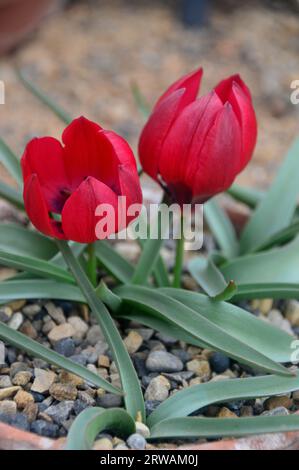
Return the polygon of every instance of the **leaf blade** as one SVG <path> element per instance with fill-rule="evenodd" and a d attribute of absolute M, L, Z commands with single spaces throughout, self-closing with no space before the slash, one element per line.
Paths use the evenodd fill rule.
<path fill-rule="evenodd" d="M 187 416 L 196 411 L 211 404 L 224 403 L 229 401 L 236 400 L 266 397 L 280 394 L 293 392 L 299 388 L 299 375 L 298 371 L 296 377 L 281 377 L 272 375 L 268 376 L 236 379 L 229 379 L 218 382 L 209 382 L 189 387 L 177 392 L 159 405 L 148 418 L 147 424 L 151 427 L 164 419 L 183 417 Z"/>
<path fill-rule="evenodd" d="M 107 410 L 97 407 L 86 409 L 77 416 L 70 429 L 67 439 L 66 450 L 91 450 L 94 440 L 98 434 L 104 431 L 112 431 L 119 437 L 125 438 L 134 433 L 135 431 L 135 423 L 129 414 L 125 410 L 118 408 L 114 408 Z"/>
<path fill-rule="evenodd" d="M 115 293 L 121 297 L 125 304 L 132 305 L 137 308 L 141 308 L 145 311 L 153 311 L 164 317 L 192 335 L 210 345 L 212 349 L 221 350 L 231 357 L 257 368 L 268 372 L 289 375 L 291 374 L 282 366 L 263 354 L 241 342 L 237 338 L 233 337 L 199 313 L 186 306 L 182 303 L 160 292 L 168 290 L 168 287 L 159 291 L 139 286 L 122 286 L 115 289 Z"/>
<path fill-rule="evenodd" d="M 293 431 L 299 430 L 299 416 L 294 414 L 286 416 L 270 416 L 242 418 L 202 418 L 198 417 L 176 418 L 162 421 L 152 428 L 150 439 L 169 439 L 206 437 L 237 437 L 258 434 Z"/>
<path fill-rule="evenodd" d="M 299 139 L 296 139 L 289 151 L 274 182 L 260 203 L 242 232 L 240 240 L 241 253 L 252 252 L 257 246 L 267 241 L 267 239 L 280 230 L 288 226 L 291 221 L 297 205 L 299 170 Z"/>

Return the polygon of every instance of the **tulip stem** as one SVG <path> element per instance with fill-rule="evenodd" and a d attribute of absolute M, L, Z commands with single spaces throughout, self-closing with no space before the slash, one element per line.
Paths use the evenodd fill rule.
<path fill-rule="evenodd" d="M 177 239 L 176 244 L 176 254 L 174 272 L 173 287 L 178 288 L 181 286 L 181 277 L 183 268 L 184 254 L 184 224 L 183 215 L 180 220 L 180 237 Z"/>
<path fill-rule="evenodd" d="M 89 279 L 93 286 L 97 286 L 97 260 L 95 252 L 95 247 L 94 243 L 90 243 L 87 247 L 88 258 L 87 267 L 87 271 Z"/>

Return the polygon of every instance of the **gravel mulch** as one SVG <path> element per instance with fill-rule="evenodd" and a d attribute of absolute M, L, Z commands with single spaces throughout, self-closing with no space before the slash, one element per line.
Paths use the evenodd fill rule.
<path fill-rule="evenodd" d="M 33 359 L 0 341 L 0 420 L 25 430 L 29 430 L 40 435 L 54 438 L 66 436 L 74 418 L 86 408 L 96 406 L 107 408 L 122 406 L 122 398 L 95 387 L 78 377 L 50 365 L 39 359 Z M 163 401 L 179 390 L 192 385 L 210 381 L 218 381 L 255 375 L 254 371 L 241 366 L 224 355 L 189 345 L 138 324 L 125 321 L 118 325 L 128 350 L 133 360 L 142 385 L 148 415 Z M 107 345 L 100 329 L 86 307 L 62 301 L 49 301 L 27 302 L 21 300 L 9 304 L 0 308 L 0 320 L 23 333 L 107 379 L 116 386 L 120 386 L 120 379 Z M 256 415 L 285 415 L 296 411 L 299 406 L 299 390 L 292 394 L 262 399 L 242 400 L 210 406 L 197 410 L 195 414 L 210 417 L 240 417 Z M 290 333 L 299 336 L 299 301 L 274 301 L 266 299 L 243 304 L 241 306 L 265 321 L 270 322 Z M 117 437 L 106 434 L 99 435 L 95 445 L 96 449 L 154 448 L 146 440 L 149 435 L 149 429 L 141 423 L 137 423 L 137 433 L 133 435 L 125 442 Z M 193 280 L 186 274 L 184 278 L 185 287 L 193 286 Z"/>

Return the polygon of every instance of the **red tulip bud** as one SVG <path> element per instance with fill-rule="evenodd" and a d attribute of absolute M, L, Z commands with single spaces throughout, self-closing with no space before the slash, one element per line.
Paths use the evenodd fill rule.
<path fill-rule="evenodd" d="M 36 138 L 30 141 L 27 145 L 21 161 L 24 183 L 24 201 L 26 210 L 31 221 L 36 228 L 48 236 L 85 243 L 90 243 L 96 240 L 96 225 L 100 219 L 96 214 L 96 208 L 102 204 L 108 204 L 115 211 L 114 230 L 106 236 L 116 232 L 128 225 L 132 218 L 119 214 L 118 196 L 126 197 L 126 207 L 134 203 L 141 203 L 142 199 L 141 190 L 134 156 L 126 141 L 113 132 L 102 129 L 99 125 L 83 117 L 74 120 L 64 131 L 62 137 L 63 145 L 57 140 L 51 137 Z M 120 217 L 123 222 L 120 228 L 118 221 Z"/>
<path fill-rule="evenodd" d="M 161 184 L 171 195 L 174 200 L 181 204 L 197 201 L 203 203 L 216 194 L 226 190 L 250 160 L 256 143 L 257 131 L 256 119 L 249 90 L 238 74 L 220 82 L 208 95 L 196 99 L 202 75 L 202 68 L 183 77 L 169 87 L 156 104 L 151 115 L 142 132 L 139 143 L 139 155 L 144 171 Z"/>

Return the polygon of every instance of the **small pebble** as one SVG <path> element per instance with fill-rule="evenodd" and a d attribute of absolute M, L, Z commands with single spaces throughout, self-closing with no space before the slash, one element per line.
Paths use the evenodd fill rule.
<path fill-rule="evenodd" d="M 288 409 L 292 406 L 293 402 L 293 400 L 287 396 L 276 396 L 268 398 L 264 403 L 264 406 L 265 410 L 271 410 L 280 407 L 284 407 Z"/>
<path fill-rule="evenodd" d="M 5 306 L 0 308 L 0 321 L 7 323 L 10 319 L 13 313 L 13 310 L 9 307 Z"/>
<path fill-rule="evenodd" d="M 173 354 L 179 358 L 183 363 L 185 363 L 191 360 L 191 355 L 186 351 L 182 349 L 172 349 L 171 352 Z"/>
<path fill-rule="evenodd" d="M 98 367 L 102 367 L 109 368 L 110 364 L 110 360 L 108 356 L 101 354 L 100 356 L 99 354 L 98 361 Z"/>
<path fill-rule="evenodd" d="M 261 413 L 261 415 L 266 416 L 284 416 L 289 415 L 289 411 L 284 407 L 280 406 L 281 407 L 273 408 L 272 410 L 268 410 Z"/>
<path fill-rule="evenodd" d="M 23 314 L 29 317 L 33 317 L 37 315 L 41 310 L 41 306 L 37 304 L 28 304 L 30 305 L 26 305 L 22 310 Z"/>
<path fill-rule="evenodd" d="M 0 415 L 3 414 L 13 415 L 16 414 L 17 410 L 17 406 L 15 402 L 10 400 L 2 400 L 4 401 L 0 401 Z"/>
<path fill-rule="evenodd" d="M 296 405 L 298 405 L 299 403 L 299 390 L 295 391 L 294 391 L 292 395 L 293 400 Z"/>
<path fill-rule="evenodd" d="M 29 371 L 20 371 L 16 373 L 12 380 L 12 382 L 14 385 L 18 385 L 23 386 L 27 385 L 30 381 L 32 377 L 32 373 Z"/>
<path fill-rule="evenodd" d="M 96 401 L 88 392 L 84 391 L 78 391 L 78 393 L 77 398 L 81 401 L 83 402 L 89 407 L 95 406 L 96 402 Z"/>
<path fill-rule="evenodd" d="M 133 433 L 127 440 L 127 443 L 130 448 L 136 450 L 144 450 L 146 445 L 146 441 L 144 437 L 141 435 L 137 433 Z"/>
<path fill-rule="evenodd" d="M 59 401 L 66 400 L 70 400 L 74 401 L 77 397 L 77 390 L 75 386 L 69 383 L 54 383 L 50 386 L 49 391 L 50 395 L 54 398 Z"/>
<path fill-rule="evenodd" d="M 14 312 L 22 310 L 25 305 L 26 305 L 26 301 L 24 300 L 16 300 L 11 302 L 6 306 L 9 308 Z"/>
<path fill-rule="evenodd" d="M 237 418 L 238 416 L 233 412 L 226 407 L 222 407 L 219 412 L 218 414 L 218 418 Z"/>
<path fill-rule="evenodd" d="M 198 377 L 200 377 L 202 381 L 208 381 L 211 375 L 211 371 L 209 362 L 206 360 L 194 359 L 186 363 L 187 370 L 194 372 Z"/>
<path fill-rule="evenodd" d="M 77 399 L 74 403 L 74 411 L 76 415 L 80 414 L 82 411 L 88 407 L 88 405 L 87 403 L 82 401 L 82 400 Z"/>
<path fill-rule="evenodd" d="M 146 361 L 146 366 L 149 371 L 156 372 L 180 372 L 183 368 L 183 364 L 181 360 L 176 356 L 172 354 L 165 351 L 155 351 L 150 353 Z"/>
<path fill-rule="evenodd" d="M 286 317 L 289 321 L 292 326 L 299 326 L 299 302 L 296 300 L 292 300 L 288 302 L 287 307 L 285 314 Z"/>
<path fill-rule="evenodd" d="M 0 366 L 4 364 L 5 364 L 5 346 L 3 342 L 1 340 L 0 343 Z"/>
<path fill-rule="evenodd" d="M 18 330 L 22 324 L 24 320 L 22 313 L 18 312 L 14 314 L 13 315 L 9 321 L 8 324 L 8 326 L 14 330 Z"/>
<path fill-rule="evenodd" d="M 25 431 L 29 431 L 30 427 L 29 423 L 26 416 L 22 413 L 11 414 L 6 414 L 2 413 L 4 414 L 0 414 L 0 421 L 8 424 L 17 428 L 21 429 Z"/>
<path fill-rule="evenodd" d="M 60 375 L 59 376 L 59 381 L 62 383 L 69 383 L 77 387 L 82 386 L 84 383 L 84 379 L 74 374 L 67 371 L 61 371 Z"/>
<path fill-rule="evenodd" d="M 113 445 L 111 440 L 107 438 L 101 438 L 97 440 L 96 440 L 93 446 L 93 450 L 111 450 L 113 449 Z"/>
<path fill-rule="evenodd" d="M 24 409 L 28 403 L 32 403 L 34 402 L 34 398 L 31 393 L 29 393 L 23 390 L 19 390 L 15 396 L 14 399 L 15 403 L 16 402 L 18 410 L 19 409 Z"/>
<path fill-rule="evenodd" d="M 0 400 L 5 400 L 3 399 L 9 398 L 15 395 L 20 389 L 20 387 L 18 386 L 11 386 L 11 387 L 0 389 Z"/>
<path fill-rule="evenodd" d="M 87 323 L 78 316 L 72 316 L 68 318 L 68 323 L 70 323 L 74 329 L 75 332 L 73 336 L 76 339 L 83 339 L 88 331 L 89 328 Z"/>
<path fill-rule="evenodd" d="M 52 405 L 45 410 L 44 412 L 49 416 L 50 416 L 55 423 L 60 424 L 64 421 L 68 419 L 74 407 L 74 401 L 72 401 L 66 400 L 56 405 Z"/>
<path fill-rule="evenodd" d="M 57 307 L 53 302 L 49 302 L 45 304 L 45 308 L 50 316 L 55 322 L 57 324 L 62 324 L 66 322 L 66 319 L 63 311 L 61 307 Z"/>
<path fill-rule="evenodd" d="M 240 410 L 240 416 L 243 417 L 248 417 L 253 416 L 253 410 L 252 406 L 250 406 L 244 405 L 246 406 L 242 406 Z"/>
<path fill-rule="evenodd" d="M 138 350 L 141 346 L 143 342 L 143 337 L 137 332 L 133 330 L 132 330 L 124 340 L 125 345 L 129 354 L 132 354 L 138 351 Z"/>
<path fill-rule="evenodd" d="M 0 389 L 4 388 L 8 388 L 12 386 L 12 383 L 10 377 L 7 375 L 1 375 L 0 378 Z"/>
<path fill-rule="evenodd" d="M 60 354 L 61 354 L 66 357 L 68 357 L 72 356 L 75 352 L 75 344 L 73 339 L 71 338 L 63 338 L 55 343 L 54 346 L 54 350 Z"/>
<path fill-rule="evenodd" d="M 122 397 L 120 396 L 108 393 L 103 394 L 105 395 L 99 396 L 98 395 L 97 402 L 97 406 L 99 406 L 105 408 L 110 408 L 117 407 L 121 406 L 122 402 Z"/>
<path fill-rule="evenodd" d="M 34 368 L 34 374 L 35 378 L 31 388 L 31 391 L 37 392 L 42 394 L 48 391 L 50 387 L 54 382 L 56 378 L 56 374 L 53 372 L 38 368 Z"/>
<path fill-rule="evenodd" d="M 230 367 L 230 359 L 225 355 L 219 352 L 215 352 L 210 355 L 209 360 L 210 365 L 213 371 L 217 373 L 217 374 L 221 374 L 222 373 Z"/>
<path fill-rule="evenodd" d="M 168 397 L 170 388 L 171 388 L 169 381 L 164 377 L 163 376 L 160 376 L 153 378 L 149 384 L 145 392 L 144 396 L 146 400 L 152 400 L 163 401 Z"/>
<path fill-rule="evenodd" d="M 146 439 L 150 437 L 150 432 L 149 428 L 143 423 L 138 421 L 136 422 L 135 423 L 136 429 L 136 433 L 140 434 L 141 435 Z"/>
<path fill-rule="evenodd" d="M 27 403 L 23 411 L 27 418 L 29 423 L 31 423 L 36 420 L 37 415 L 39 410 L 38 411 L 38 407 L 37 403 L 32 402 L 28 402 L 30 403 Z"/>
<path fill-rule="evenodd" d="M 102 332 L 99 326 L 98 325 L 94 325 L 90 328 L 89 329 L 86 337 L 87 343 L 88 343 L 93 346 L 100 340 L 104 340 L 104 337 Z"/>
<path fill-rule="evenodd" d="M 59 426 L 58 425 L 53 423 L 49 423 L 43 420 L 39 419 L 40 420 L 37 420 L 31 424 L 31 431 L 34 432 L 39 435 L 46 437 L 52 438 L 56 438 L 58 435 L 59 430 Z"/>
<path fill-rule="evenodd" d="M 36 339 L 38 336 L 37 330 L 35 328 L 32 324 L 32 322 L 28 320 L 25 320 L 21 326 L 19 331 L 32 339 Z"/>
<path fill-rule="evenodd" d="M 74 335 L 75 331 L 72 325 L 68 323 L 66 323 L 56 326 L 48 333 L 48 337 L 51 342 L 54 343 L 64 338 L 70 337 Z"/>

